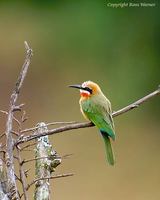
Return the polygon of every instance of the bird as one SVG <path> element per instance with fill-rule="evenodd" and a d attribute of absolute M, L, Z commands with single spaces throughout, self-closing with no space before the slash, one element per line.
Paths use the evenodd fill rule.
<path fill-rule="evenodd" d="M 112 148 L 111 139 L 114 141 L 115 139 L 115 131 L 114 122 L 112 117 L 112 113 L 111 104 L 109 100 L 103 93 L 101 89 L 98 84 L 92 81 L 86 81 L 81 84 L 71 85 L 69 85 L 69 87 L 74 88 L 76 88 L 80 90 L 80 98 L 79 102 L 80 106 L 80 110 L 85 119 L 86 119 L 92 122 L 99 130 L 104 141 L 106 153 L 106 157 L 110 165 L 114 165 L 115 163 L 115 158 L 114 153 Z"/>

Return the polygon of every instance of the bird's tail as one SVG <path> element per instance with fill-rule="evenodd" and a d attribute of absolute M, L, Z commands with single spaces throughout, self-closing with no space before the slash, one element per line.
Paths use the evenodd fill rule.
<path fill-rule="evenodd" d="M 105 134 L 107 133 L 101 132 L 104 140 L 106 152 L 107 159 L 109 164 L 112 165 L 114 165 L 115 161 L 114 154 L 113 152 L 111 143 L 110 139 L 108 135 Z"/>

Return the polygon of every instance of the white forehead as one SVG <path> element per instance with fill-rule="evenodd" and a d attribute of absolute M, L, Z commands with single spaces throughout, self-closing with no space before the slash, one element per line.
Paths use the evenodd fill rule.
<path fill-rule="evenodd" d="M 87 87 L 89 82 L 90 81 L 85 81 L 87 82 L 82 83 L 82 87 Z"/>
<path fill-rule="evenodd" d="M 87 82 L 83 82 L 82 85 L 82 87 L 86 87 L 87 83 L 86 85 Z"/>

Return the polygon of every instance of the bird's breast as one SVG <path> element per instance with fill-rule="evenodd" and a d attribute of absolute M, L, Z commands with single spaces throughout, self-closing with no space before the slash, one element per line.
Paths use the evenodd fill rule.
<path fill-rule="evenodd" d="M 86 120 L 90 120 L 89 119 L 85 113 L 86 108 L 87 110 L 88 104 L 88 100 L 85 99 L 81 97 L 79 102 L 80 106 L 80 110 L 82 114 Z"/>

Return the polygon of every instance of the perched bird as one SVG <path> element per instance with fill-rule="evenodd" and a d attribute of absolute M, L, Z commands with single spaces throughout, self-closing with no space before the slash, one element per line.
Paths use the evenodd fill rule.
<path fill-rule="evenodd" d="M 110 165 L 114 165 L 115 161 L 111 143 L 110 139 L 116 140 L 115 139 L 115 135 L 114 124 L 112 116 L 111 104 L 110 102 L 105 96 L 98 85 L 98 84 L 95 83 L 91 81 L 87 81 L 80 85 L 71 85 L 68 87 L 76 88 L 80 90 L 80 95 L 81 97 L 79 101 L 80 107 L 80 109 L 84 117 L 92 122 L 99 129 L 102 136 L 104 140 L 106 151 L 106 153 L 107 159 Z"/>

